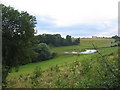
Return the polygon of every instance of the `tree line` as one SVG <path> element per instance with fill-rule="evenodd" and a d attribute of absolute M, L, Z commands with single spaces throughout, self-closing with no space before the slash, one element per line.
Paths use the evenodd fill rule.
<path fill-rule="evenodd" d="M 45 43 L 50 46 L 65 46 L 76 45 L 80 44 L 80 38 L 73 38 L 69 35 L 66 36 L 66 38 L 61 37 L 61 35 L 59 34 L 52 34 L 54 35 L 50 34 L 41 34 L 43 35 L 39 35 L 37 36 L 39 44 L 40 43 Z"/>

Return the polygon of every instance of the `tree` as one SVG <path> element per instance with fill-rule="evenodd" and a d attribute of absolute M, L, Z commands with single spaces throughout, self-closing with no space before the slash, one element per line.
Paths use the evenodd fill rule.
<path fill-rule="evenodd" d="M 41 34 L 43 35 L 39 35 L 37 36 L 39 43 L 45 43 L 50 46 L 63 46 L 76 45 L 80 43 L 80 38 L 78 38 L 74 40 L 73 41 L 70 35 L 68 35 L 67 34 L 66 39 L 62 38 L 60 34 L 52 34 L 54 35 L 50 34 Z"/>
<path fill-rule="evenodd" d="M 66 44 L 68 45 L 72 45 L 72 40 L 71 36 L 67 35 L 66 38 Z"/>
<path fill-rule="evenodd" d="M 50 49 L 47 44 L 43 43 L 42 43 L 38 44 L 38 45 L 35 50 L 38 54 L 38 59 L 37 60 L 41 61 L 50 59 L 52 56 L 52 51 L 51 53 Z"/>
<path fill-rule="evenodd" d="M 80 38 L 76 38 L 75 40 L 74 38 L 73 45 L 77 45 L 80 44 Z"/>
<path fill-rule="evenodd" d="M 56 34 L 54 35 L 55 39 L 55 46 L 61 46 L 62 42 L 62 38 L 60 34 Z"/>
<path fill-rule="evenodd" d="M 3 5 L 2 6 L 2 47 L 3 45 L 2 50 L 2 55 L 3 63 L 2 61 L 3 69 L 3 84 L 6 79 L 6 77 L 10 71 L 12 67 L 16 67 L 17 66 L 22 62 L 31 62 L 31 59 L 33 55 L 32 56 L 33 52 L 32 48 L 34 45 L 34 29 L 36 22 L 36 18 L 34 16 L 30 15 L 26 12 L 19 12 L 13 8 L 9 6 L 10 7 L 7 7 Z"/>

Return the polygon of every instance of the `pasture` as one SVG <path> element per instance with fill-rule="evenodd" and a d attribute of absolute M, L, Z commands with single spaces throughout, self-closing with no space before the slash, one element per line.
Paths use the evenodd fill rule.
<path fill-rule="evenodd" d="M 84 38 L 86 39 L 81 39 L 80 44 L 81 45 L 68 46 L 56 47 L 52 47 L 51 50 L 57 53 L 57 56 L 55 58 L 45 61 L 34 63 L 29 64 L 25 65 L 19 67 L 19 71 L 17 72 L 15 72 L 13 68 L 12 72 L 8 75 L 7 79 L 9 83 L 8 82 L 8 87 L 30 87 L 28 86 L 35 87 L 48 87 L 46 88 L 54 87 L 58 88 L 62 87 L 84 87 L 86 86 L 79 82 L 81 79 L 84 83 L 85 82 L 84 80 L 90 79 L 91 75 L 95 75 L 92 73 L 97 73 L 93 71 L 96 68 L 92 68 L 91 71 L 90 71 L 84 75 L 84 79 L 81 78 L 83 74 L 82 74 L 79 76 L 78 74 L 84 70 L 87 66 L 90 62 L 91 63 L 94 65 L 91 67 L 99 65 L 97 61 L 97 60 L 101 59 L 101 55 L 100 54 L 111 61 L 117 54 L 118 47 L 109 47 L 113 44 L 110 43 L 115 41 L 112 39 L 106 39 L 102 38 L 100 39 L 98 38 L 94 39 L 90 39 Z M 18 79 L 23 78 L 29 78 L 27 77 L 33 75 L 33 71 L 34 73 L 36 69 L 37 71 L 36 67 L 40 68 L 38 70 L 39 73 L 42 73 L 42 77 L 41 75 L 37 77 L 37 81 L 33 83 L 36 85 L 31 86 L 31 84 L 28 79 L 24 82 Z M 96 47 L 99 52 L 100 53 L 84 54 L 77 55 L 69 54 L 71 55 L 64 54 L 64 52 L 75 51 L 83 51 L 86 49 L 95 49 Z M 75 70 L 79 73 L 75 74 L 73 74 L 73 72 L 76 73 L 76 71 L 72 71 L 72 73 L 71 74 L 70 68 L 76 67 L 77 63 L 76 65 L 75 62 L 81 63 L 81 64 L 80 63 Z M 75 84 L 74 79 L 72 79 L 76 76 L 75 80 L 80 84 Z M 89 86 L 92 87 L 97 87 L 97 85 L 92 85 L 94 86 Z M 79 65 L 83 64 L 84 64 L 84 69 L 82 66 Z M 100 80 L 98 80 L 97 82 L 99 85 L 100 81 Z M 61 78 L 61 82 L 57 79 Z M 65 75 L 67 75 L 66 79 L 65 79 Z M 62 81 L 63 78 L 66 81 Z M 80 68 L 80 70 L 77 70 L 77 69 L 78 68 Z M 96 83 L 95 82 L 91 82 L 94 83 Z M 68 83 L 68 85 L 65 84 Z M 36 80 L 35 78 L 34 81 Z M 73 82 L 73 86 L 72 85 Z M 59 76 L 60 75 L 62 76 Z M 67 80 L 68 79 L 70 80 Z"/>

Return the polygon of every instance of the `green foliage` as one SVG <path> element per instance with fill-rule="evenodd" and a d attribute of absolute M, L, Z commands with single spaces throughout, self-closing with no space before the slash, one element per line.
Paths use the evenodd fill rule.
<path fill-rule="evenodd" d="M 55 71 L 58 72 L 60 72 L 59 66 L 57 64 L 55 67 Z"/>
<path fill-rule="evenodd" d="M 43 74 L 42 73 L 41 67 L 36 67 L 33 73 L 35 78 L 39 77 Z"/>
<path fill-rule="evenodd" d="M 116 51 L 117 49 L 118 51 L 117 47 L 107 48 L 100 48 L 102 47 L 106 46 L 105 47 L 111 46 L 109 45 L 112 40 L 113 42 L 113 39 L 102 39 L 98 40 L 100 39 L 93 40 L 95 39 L 91 39 L 85 40 L 87 39 L 81 39 L 81 43 L 80 47 L 79 45 L 72 46 L 68 46 L 56 47 L 50 49 L 54 52 L 57 52 L 57 56 L 55 58 L 42 62 L 33 63 L 21 66 L 20 65 L 19 72 L 17 73 L 11 73 L 9 74 L 9 78 L 17 77 L 17 76 L 21 74 L 19 73 L 24 73 L 24 74 L 33 72 L 33 68 L 37 67 L 35 66 L 40 66 L 43 68 L 41 69 L 46 69 L 52 66 L 55 66 L 56 64 L 60 65 L 60 66 L 65 64 L 66 62 L 69 67 L 69 64 L 73 62 L 74 59 L 76 59 L 76 55 L 68 55 L 66 54 L 65 56 L 64 52 L 69 51 L 73 51 L 75 49 L 79 50 L 80 51 L 81 51 L 88 48 L 88 49 L 90 48 L 92 49 L 93 47 L 91 43 L 89 43 L 89 41 L 95 43 L 95 46 L 96 44 L 98 48 L 99 47 L 102 54 L 104 55 L 109 54 Z M 80 55 L 78 59 L 78 60 L 91 59 L 92 57 L 93 56 L 97 54 L 95 52 L 94 54 L 84 55 Z"/>
<path fill-rule="evenodd" d="M 111 43 L 111 39 L 108 40 L 106 39 L 103 44 L 103 46 L 102 47 L 102 44 L 98 44 L 104 41 L 97 40 L 99 41 L 94 41 L 96 44 L 97 42 L 99 43 L 95 45 L 98 45 L 98 52 L 93 54 L 83 55 L 63 55 L 59 53 L 66 51 L 67 50 L 73 50 L 74 48 L 79 49 L 81 50 L 86 48 L 84 45 L 89 42 L 88 41 L 84 42 L 85 44 L 83 45 L 83 42 L 82 42 L 81 42 L 83 46 L 80 47 L 74 46 L 60 47 L 52 48 L 55 49 L 58 53 L 58 57 L 55 58 L 47 61 L 35 63 L 30 64 L 22 66 L 20 69 L 21 71 L 9 74 L 11 75 L 8 80 L 11 83 L 7 86 L 10 87 L 22 87 L 20 86 L 26 87 L 31 87 L 31 84 L 33 88 L 75 88 L 115 88 L 119 87 L 119 79 L 116 77 L 119 77 L 119 72 L 120 72 L 118 68 L 119 57 L 118 56 L 118 48 L 116 47 L 103 47 L 105 46 L 110 46 L 110 45 L 106 43 Z M 35 71 L 34 67 L 36 67 L 37 66 L 41 66 L 42 70 L 42 75 L 39 77 L 35 78 L 35 80 L 31 78 L 23 82 L 22 81 L 18 82 L 17 75 L 21 74 L 19 73 L 24 73 L 23 78 L 28 78 L 27 73 L 32 73 Z M 90 49 L 92 44 L 86 44 L 89 45 L 88 49 L 89 47 Z M 31 77 L 36 74 L 29 74 L 32 75 Z M 39 73 L 39 70 L 36 70 L 36 73 L 38 71 Z M 21 85 L 21 86 L 18 85 L 22 84 Z"/>
<path fill-rule="evenodd" d="M 61 66 L 55 65 L 57 66 L 52 67 L 48 70 L 46 70 L 43 72 L 41 72 L 41 68 L 40 71 L 36 68 L 33 75 L 34 77 L 35 78 L 31 78 L 31 81 L 32 87 L 41 87 L 46 88 L 44 87 L 55 88 L 108 88 L 118 88 L 119 86 L 119 79 L 117 78 L 119 75 L 120 70 L 119 72 L 117 65 L 117 61 L 115 60 L 119 57 L 117 57 L 109 61 L 106 56 L 101 57 L 98 53 L 95 59 L 93 56 L 92 59 L 90 59 L 76 60 L 69 65 Z M 43 74 L 41 76 L 40 73 L 42 73 Z M 26 75 L 25 77 L 27 77 Z M 42 79 L 42 83 L 41 81 Z M 29 83 L 28 84 L 29 86 Z"/>
<path fill-rule="evenodd" d="M 35 49 L 35 50 L 38 54 L 38 59 L 36 59 L 40 61 L 41 60 L 47 60 L 51 58 L 52 56 L 52 51 L 51 53 L 50 49 L 48 45 L 44 43 L 42 43 L 38 44 L 38 45 Z"/>
<path fill-rule="evenodd" d="M 73 43 L 75 45 L 80 44 L 80 38 L 78 38 L 74 40 Z"/>
<path fill-rule="evenodd" d="M 37 66 L 34 70 L 33 74 L 34 75 L 30 76 L 31 82 L 30 80 L 31 86 L 31 87 L 35 87 L 39 85 L 40 85 L 40 81 L 39 83 L 38 78 L 42 76 L 42 72 L 41 67 L 39 67 Z"/>
<path fill-rule="evenodd" d="M 72 40 L 71 36 L 67 35 L 66 38 L 66 45 L 72 45 Z"/>
<path fill-rule="evenodd" d="M 108 59 L 103 56 L 102 57 L 100 62 L 99 60 L 99 62 L 101 66 L 99 66 L 99 70 L 98 71 L 101 76 L 102 82 L 101 80 L 100 86 L 107 88 L 110 88 L 117 87 L 115 88 L 119 87 L 119 79 L 118 79 L 120 71 L 118 65 L 118 63 L 119 57 L 112 59 L 114 60 L 110 62 Z"/>
<path fill-rule="evenodd" d="M 13 8 L 9 6 L 10 7 L 7 7 L 3 5 L 2 6 L 2 47 L 3 45 L 2 49 L 2 53 L 3 61 L 2 63 L 4 67 L 9 67 L 8 71 L 4 70 L 3 71 L 3 77 L 4 75 L 4 74 L 9 72 L 12 67 L 15 67 L 21 64 L 25 64 L 26 63 L 31 62 L 31 57 L 32 59 L 31 52 L 33 55 L 33 51 L 32 48 L 34 45 L 33 40 L 34 42 L 34 29 L 36 22 L 36 18 L 34 16 L 30 15 L 26 12 L 19 12 Z M 6 75 L 5 76 L 3 79 L 3 81 L 5 81 Z M 23 62 L 25 63 L 22 63 Z"/>
<path fill-rule="evenodd" d="M 120 48 L 120 37 L 116 35 L 111 38 L 115 39 L 115 41 L 110 43 L 115 43 L 117 44 L 111 46 L 114 47 L 119 46 Z"/>
<path fill-rule="evenodd" d="M 67 34 L 66 39 L 62 38 L 60 34 L 52 34 L 54 35 L 50 34 L 45 34 L 36 36 L 38 39 L 39 43 L 46 43 L 47 45 L 54 46 L 65 46 L 76 45 L 80 43 L 80 38 L 78 38 L 74 40 L 73 41 L 70 35 L 68 35 Z"/>

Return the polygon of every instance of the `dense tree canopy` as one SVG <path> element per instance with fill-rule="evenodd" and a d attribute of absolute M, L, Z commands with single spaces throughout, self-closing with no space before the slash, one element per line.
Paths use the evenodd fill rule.
<path fill-rule="evenodd" d="M 18 65 L 22 62 L 24 63 L 27 62 L 31 61 L 31 57 L 34 56 L 33 53 L 32 47 L 34 46 L 33 37 L 34 37 L 34 29 L 36 22 L 36 18 L 34 16 L 30 15 L 26 12 L 19 12 L 13 8 L 9 6 L 10 7 L 7 7 L 3 5 L 2 6 L 2 47 L 3 45 L 2 49 L 3 65 L 3 81 L 6 76 L 8 72 L 6 71 L 4 70 L 11 70 L 9 69 Z M 6 74 L 4 73 L 6 72 Z"/>
<path fill-rule="evenodd" d="M 71 36 L 69 35 L 66 36 L 66 39 L 61 37 L 61 35 L 59 34 L 52 34 L 54 35 L 50 34 L 44 34 L 36 36 L 38 39 L 39 43 L 47 43 L 45 44 L 52 46 L 50 45 L 55 46 L 64 46 L 75 45 L 80 44 L 80 38 L 76 38 L 75 40 L 75 38 L 71 38 Z"/>
<path fill-rule="evenodd" d="M 72 45 L 72 40 L 71 36 L 67 35 L 66 38 L 66 45 Z"/>

